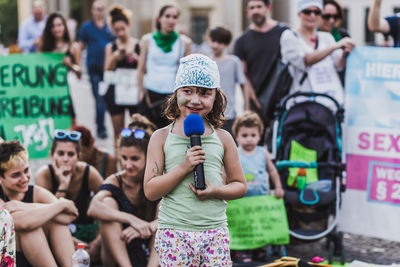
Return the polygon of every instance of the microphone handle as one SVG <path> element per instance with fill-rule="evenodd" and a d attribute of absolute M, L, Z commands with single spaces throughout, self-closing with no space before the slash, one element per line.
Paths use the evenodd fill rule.
<path fill-rule="evenodd" d="M 194 184 L 196 189 L 203 190 L 206 188 L 204 174 L 204 168 L 203 164 L 199 164 L 195 166 L 193 174 L 194 174 Z M 201 146 L 201 135 L 195 134 L 194 134 L 190 136 L 191 147 L 196 146 Z"/>

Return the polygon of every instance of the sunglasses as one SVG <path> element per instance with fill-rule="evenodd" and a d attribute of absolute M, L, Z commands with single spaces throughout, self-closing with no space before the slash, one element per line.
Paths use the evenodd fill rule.
<path fill-rule="evenodd" d="M 121 136 L 124 137 L 130 137 L 133 133 L 133 136 L 137 139 L 143 139 L 145 137 L 146 133 L 144 130 L 140 129 L 133 129 L 133 130 L 129 128 L 123 128 L 121 132 Z"/>
<path fill-rule="evenodd" d="M 60 140 L 68 138 L 69 140 L 73 141 L 77 141 L 80 139 L 81 135 L 81 133 L 77 131 L 67 131 L 59 129 L 56 129 L 54 133 L 54 138 L 56 139 L 60 139 Z"/>
<path fill-rule="evenodd" d="M 320 10 L 316 10 L 306 9 L 302 11 L 301 12 L 306 15 L 311 15 L 313 13 L 317 16 L 321 15 L 321 11 Z"/>
<path fill-rule="evenodd" d="M 335 20 L 339 19 L 339 15 L 335 14 L 323 14 L 321 15 L 322 19 L 326 20 L 330 20 L 331 18 Z"/>

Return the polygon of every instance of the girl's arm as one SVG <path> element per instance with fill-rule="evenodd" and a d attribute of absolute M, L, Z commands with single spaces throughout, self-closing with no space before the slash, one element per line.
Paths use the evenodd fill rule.
<path fill-rule="evenodd" d="M 13 200 L 8 202 L 4 204 L 4 207 L 9 210 L 12 215 L 15 225 L 15 229 L 22 231 L 27 231 L 35 229 L 42 226 L 42 225 L 55 218 L 64 212 L 70 213 L 69 217 L 72 219 L 65 223 L 66 224 L 74 220 L 78 214 L 78 212 L 72 201 L 66 199 L 62 199 L 58 200 L 53 196 L 46 190 L 42 188 L 35 186 L 34 193 L 35 199 L 37 198 L 40 200 L 49 196 L 49 195 L 53 197 L 55 201 L 51 203 L 26 203 L 19 201 Z"/>
<path fill-rule="evenodd" d="M 87 214 L 90 216 L 100 220 L 106 221 L 123 223 L 131 225 L 135 229 L 139 232 L 142 238 L 147 238 L 152 235 L 151 228 L 151 224 L 131 214 L 117 210 L 107 205 L 103 201 L 108 197 L 112 197 L 112 193 L 106 190 L 101 190 L 95 195 L 91 201 Z M 115 184 L 109 180 L 114 177 L 110 177 L 104 182 L 106 183 Z"/>
<path fill-rule="evenodd" d="M 244 174 L 241 165 L 237 148 L 235 143 L 231 135 L 227 131 L 219 129 L 220 130 L 216 130 L 224 148 L 224 166 L 226 174 L 226 185 L 222 185 L 221 187 L 217 187 L 208 182 L 205 190 L 196 190 L 192 184 L 190 184 L 190 187 L 197 197 L 201 200 L 212 198 L 216 198 L 224 200 L 233 200 L 245 196 L 247 190 L 247 186 Z"/>
<path fill-rule="evenodd" d="M 198 164 L 204 163 L 205 159 L 204 152 L 199 145 L 187 150 L 185 160 L 169 172 L 164 174 L 163 172 L 164 168 L 164 158 L 163 147 L 169 128 L 165 127 L 155 132 L 151 137 L 148 147 L 144 181 L 144 192 L 147 198 L 152 201 L 155 201 L 166 195 L 174 189 L 194 168 Z"/>
<path fill-rule="evenodd" d="M 79 213 L 77 208 L 72 200 L 70 200 L 63 198 L 62 197 L 57 199 L 56 195 L 55 197 L 50 191 L 45 190 L 39 186 L 35 186 L 34 197 L 34 203 L 52 204 L 52 203 L 60 201 L 65 202 L 64 209 L 64 210 L 55 216 L 52 220 L 57 223 L 66 225 L 70 223 L 76 219 L 78 217 Z"/>
<path fill-rule="evenodd" d="M 331 54 L 337 49 L 343 49 L 344 51 L 344 55 L 351 52 L 355 45 L 352 39 L 347 37 L 345 37 L 331 46 L 325 49 L 321 50 L 315 50 L 314 52 L 306 54 L 304 58 L 304 62 L 306 66 L 310 66 L 322 60 Z M 337 67 L 344 67 L 343 57 L 339 64 L 342 65 Z M 345 61 L 345 56 L 344 59 Z"/>
<path fill-rule="evenodd" d="M 112 49 L 112 43 L 110 43 L 106 45 L 105 52 L 105 57 L 104 70 L 115 70 L 116 66 L 116 62 L 124 57 L 125 56 L 121 53 L 119 49 L 113 52 Z"/>
<path fill-rule="evenodd" d="M 49 170 L 48 165 L 44 165 L 39 169 L 35 175 L 35 185 L 37 185 L 43 188 L 44 188 L 50 192 L 51 192 L 52 188 L 52 182 L 49 175 Z"/>
<path fill-rule="evenodd" d="M 271 179 L 274 184 L 275 188 L 275 196 L 278 198 L 280 198 L 284 196 L 284 190 L 283 190 L 280 178 L 280 176 L 276 168 L 270 158 L 268 151 L 265 148 L 264 150 L 267 166 L 267 170 Z"/>
<path fill-rule="evenodd" d="M 102 177 L 102 178 L 104 182 L 104 179 L 110 176 L 118 171 L 117 168 L 117 161 L 115 157 L 111 154 L 108 154 L 107 159 L 107 164 L 105 173 L 105 177 Z"/>
<path fill-rule="evenodd" d="M 138 81 L 139 97 L 139 101 L 143 101 L 142 100 L 146 93 L 143 83 L 144 76 L 146 72 L 146 62 L 149 44 L 149 35 L 145 35 L 142 39 L 140 43 L 140 53 L 139 58 L 137 72 L 138 70 L 137 77 Z"/>
<path fill-rule="evenodd" d="M 100 190 L 99 189 L 103 182 L 103 180 L 101 176 L 97 170 L 94 167 L 90 166 L 89 175 L 89 191 L 94 191 L 92 192 L 96 193 Z"/>

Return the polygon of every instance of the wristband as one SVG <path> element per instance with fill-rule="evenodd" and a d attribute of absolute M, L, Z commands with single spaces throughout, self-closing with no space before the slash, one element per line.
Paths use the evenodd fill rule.
<path fill-rule="evenodd" d="M 69 191 L 65 189 L 60 189 L 55 192 L 66 193 Z"/>

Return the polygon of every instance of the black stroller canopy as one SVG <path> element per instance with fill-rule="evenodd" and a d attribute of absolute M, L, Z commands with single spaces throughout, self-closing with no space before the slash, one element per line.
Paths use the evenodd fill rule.
<path fill-rule="evenodd" d="M 281 122 L 281 144 L 285 146 L 278 150 L 284 153 L 277 158 L 284 159 L 289 159 L 291 141 L 294 140 L 306 147 L 317 151 L 318 161 L 328 161 L 332 160 L 336 161 L 333 151 L 337 151 L 339 150 L 337 142 L 337 120 L 335 114 L 330 109 L 319 103 L 312 101 L 308 101 L 299 103 L 289 109 Z"/>

